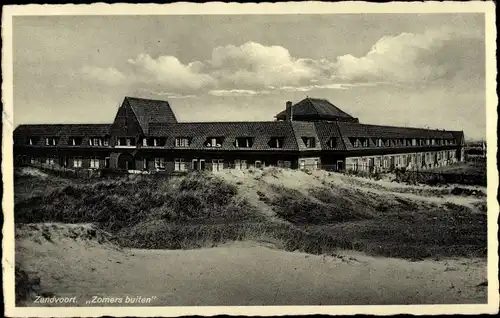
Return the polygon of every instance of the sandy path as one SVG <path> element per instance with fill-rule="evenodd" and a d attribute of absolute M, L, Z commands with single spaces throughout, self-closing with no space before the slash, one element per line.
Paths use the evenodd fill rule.
<path fill-rule="evenodd" d="M 95 295 L 110 297 L 140 296 L 144 297 L 157 296 L 151 305 L 173 305 L 177 306 L 204 305 L 321 305 L 388 304 L 486 303 L 486 287 L 476 287 L 486 280 L 486 260 L 458 260 L 410 262 L 404 260 L 371 257 L 355 252 L 342 252 L 340 256 L 320 256 L 294 252 L 285 252 L 253 242 L 240 242 L 209 249 L 185 250 L 119 250 L 91 242 L 71 239 L 59 239 L 53 243 L 43 240 L 36 242 L 31 238 L 19 238 L 16 244 L 16 257 L 27 271 L 35 271 L 40 275 L 42 291 L 52 292 L 59 296 L 77 297 L 80 307 Z"/>

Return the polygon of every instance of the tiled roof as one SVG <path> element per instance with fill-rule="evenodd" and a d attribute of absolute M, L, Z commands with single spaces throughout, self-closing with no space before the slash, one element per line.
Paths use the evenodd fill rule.
<path fill-rule="evenodd" d="M 179 147 L 179 149 L 228 150 L 255 151 L 271 150 L 297 151 L 297 145 L 292 128 L 289 122 L 279 121 L 271 121 L 267 122 L 190 122 L 171 124 L 162 124 L 158 123 L 150 125 L 149 132 L 149 136 L 167 137 L 167 148 L 175 148 L 175 137 L 182 137 L 191 138 L 191 142 L 189 147 Z M 254 142 L 251 148 L 237 148 L 234 144 L 236 137 L 254 137 Z M 205 141 L 211 137 L 225 137 L 220 147 L 205 147 Z M 272 137 L 283 138 L 283 147 L 278 149 L 270 147 L 268 143 Z"/>
<path fill-rule="evenodd" d="M 109 135 L 110 131 L 110 124 L 36 124 L 34 125 L 21 125 L 16 128 L 13 134 L 16 139 L 21 138 L 22 145 L 23 143 L 24 145 L 29 137 L 40 137 L 38 141 L 35 145 L 41 146 L 45 145 L 44 137 L 58 137 L 58 146 L 67 146 L 71 137 L 82 137 L 82 146 L 88 146 L 88 140 L 92 137 L 103 137 Z"/>
<path fill-rule="evenodd" d="M 342 136 L 347 137 L 369 137 L 392 138 L 454 138 L 450 131 L 436 130 L 417 128 L 402 127 L 361 124 L 342 122 L 337 122 Z"/>
<path fill-rule="evenodd" d="M 329 120 L 336 120 L 340 119 L 349 120 L 355 120 L 355 118 L 340 109 L 325 99 L 311 98 L 308 97 L 297 103 L 292 106 L 293 116 L 301 117 L 302 116 L 313 116 L 318 119 Z M 285 119 L 286 113 L 286 109 L 276 115 L 276 119 Z"/>
<path fill-rule="evenodd" d="M 338 126 L 336 122 L 316 122 L 314 123 L 321 145 L 322 150 L 346 150 L 345 145 L 341 138 L 341 135 Z M 336 147 L 333 148 L 329 146 L 329 142 L 331 138 L 336 138 Z"/>
<path fill-rule="evenodd" d="M 149 124 L 154 123 L 177 123 L 177 120 L 171 108 L 171 107 L 167 101 L 159 100 L 146 99 L 133 97 L 125 97 L 125 102 L 127 102 L 133 110 L 144 132 L 147 133 L 149 128 Z"/>
<path fill-rule="evenodd" d="M 353 147 L 350 138 L 368 138 L 368 147 L 362 147 L 365 148 L 380 148 L 375 145 L 373 138 L 391 139 L 414 138 L 420 139 L 425 138 L 448 139 L 453 139 L 454 137 L 450 131 L 415 128 L 388 126 L 371 125 L 350 123 L 338 122 L 339 130 L 343 138 L 343 141 L 347 150 L 358 149 Z M 392 145 L 386 148 L 404 148 L 404 146 L 398 146 Z"/>
<path fill-rule="evenodd" d="M 111 124 L 35 124 L 31 125 L 21 125 L 16 128 L 14 132 L 14 136 L 55 136 L 84 136 L 88 135 L 95 136 L 103 136 L 108 135 Z"/>

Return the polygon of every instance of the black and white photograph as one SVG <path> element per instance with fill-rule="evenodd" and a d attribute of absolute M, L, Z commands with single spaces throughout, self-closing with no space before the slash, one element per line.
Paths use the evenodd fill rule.
<path fill-rule="evenodd" d="M 461 3 L 371 4 L 328 3 L 135 5 L 5 6 L 2 18 L 3 132 L 4 292 L 7 311 L 16 316 L 168 315 L 193 314 L 256 313 L 290 314 L 319 313 L 411 313 L 498 313 L 497 198 L 496 136 L 497 116 L 494 3 L 470 1 Z"/>

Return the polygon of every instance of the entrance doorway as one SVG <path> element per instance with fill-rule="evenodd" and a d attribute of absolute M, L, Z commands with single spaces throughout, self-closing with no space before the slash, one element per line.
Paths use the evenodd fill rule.
<path fill-rule="evenodd" d="M 337 163 L 337 171 L 344 171 L 345 167 L 344 166 L 344 161 L 340 160 L 338 160 Z"/>
<path fill-rule="evenodd" d="M 133 155 L 129 153 L 123 153 L 119 155 L 118 160 L 118 168 L 124 170 L 135 170 L 135 159 Z"/>

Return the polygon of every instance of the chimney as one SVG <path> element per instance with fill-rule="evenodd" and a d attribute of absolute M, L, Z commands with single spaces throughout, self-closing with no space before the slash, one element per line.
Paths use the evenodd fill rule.
<path fill-rule="evenodd" d="M 287 101 L 286 104 L 286 119 L 287 121 L 291 121 L 293 120 L 293 116 L 292 103 L 291 101 Z"/>

